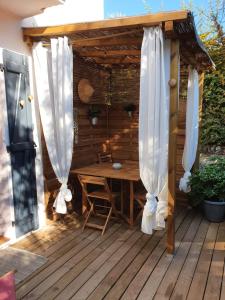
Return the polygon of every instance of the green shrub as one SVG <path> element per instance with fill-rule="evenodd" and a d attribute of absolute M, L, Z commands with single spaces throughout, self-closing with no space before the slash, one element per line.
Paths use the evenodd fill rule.
<path fill-rule="evenodd" d="M 191 205 L 193 206 L 197 206 L 202 203 L 202 201 L 206 200 L 215 201 L 225 201 L 225 157 L 221 156 L 212 156 L 205 165 L 198 170 L 193 173 L 190 179 L 191 192 L 188 193 L 188 197 Z"/>
<path fill-rule="evenodd" d="M 204 84 L 203 107 L 202 127 L 201 136 L 201 144 L 206 145 L 225 145 L 225 54 L 225 38 L 223 43 L 216 38 L 209 39 L 204 40 L 204 35 L 202 35 L 203 41 L 208 51 L 216 66 L 216 69 L 210 70 L 206 72 L 205 80 Z"/>

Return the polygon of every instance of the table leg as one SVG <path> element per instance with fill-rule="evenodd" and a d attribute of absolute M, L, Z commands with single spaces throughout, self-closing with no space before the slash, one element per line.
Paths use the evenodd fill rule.
<path fill-rule="evenodd" d="M 130 181 L 130 218 L 129 222 L 132 227 L 134 223 L 134 194 L 133 181 Z"/>
<path fill-rule="evenodd" d="M 85 216 L 87 211 L 87 199 L 84 192 L 82 190 L 82 215 Z"/>
<path fill-rule="evenodd" d="M 121 208 L 121 214 L 123 214 L 124 210 L 124 192 L 123 188 L 124 188 L 123 180 L 121 180 L 121 205 L 120 210 Z"/>

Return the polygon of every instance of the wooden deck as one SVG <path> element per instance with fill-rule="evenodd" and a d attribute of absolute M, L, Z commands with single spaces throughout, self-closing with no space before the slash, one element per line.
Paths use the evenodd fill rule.
<path fill-rule="evenodd" d="M 225 299 L 225 276 L 224 269 L 225 247 L 225 223 L 217 224 L 209 223 L 195 211 L 182 209 L 176 216 L 176 253 L 174 257 L 167 255 L 165 246 L 166 236 L 165 231 L 159 231 L 151 236 L 143 235 L 138 227 L 130 228 L 123 224 L 112 224 L 103 237 L 95 230 L 87 229 L 82 233 L 80 228 L 76 225 L 71 224 L 67 227 L 60 225 L 49 225 L 43 230 L 28 237 L 14 246 L 21 249 L 25 249 L 42 255 L 48 258 L 48 262 L 17 286 L 17 299 L 42 299 L 46 300 L 57 299 L 61 300 L 72 299 L 90 299 L 94 300 L 103 299 L 121 299 L 125 300 L 138 299 L 168 299 L 179 300 L 186 299 L 190 300 L 205 299 L 211 300 L 218 299 Z"/>

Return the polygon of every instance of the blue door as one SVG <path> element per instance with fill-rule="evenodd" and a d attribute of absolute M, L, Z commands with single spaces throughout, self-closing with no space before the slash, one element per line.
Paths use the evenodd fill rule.
<path fill-rule="evenodd" d="M 7 50 L 3 50 L 3 61 L 5 76 L 5 84 L 8 120 L 9 134 L 9 145 L 7 149 L 10 154 L 11 158 L 13 192 L 13 196 L 15 215 L 15 221 L 16 237 L 19 237 L 29 232 L 38 228 L 37 195 L 36 187 L 35 164 L 35 154 L 36 156 L 35 144 L 33 140 L 33 129 L 31 105 L 31 99 L 29 91 L 29 81 L 28 62 L 27 57 Z"/>

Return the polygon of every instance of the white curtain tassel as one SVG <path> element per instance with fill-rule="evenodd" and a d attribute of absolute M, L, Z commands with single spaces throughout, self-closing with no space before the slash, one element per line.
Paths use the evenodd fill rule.
<path fill-rule="evenodd" d="M 152 234 L 153 232 L 153 230 L 156 226 L 156 217 L 157 205 L 157 201 L 155 195 L 148 193 L 147 192 L 146 197 L 147 201 L 144 207 L 142 222 L 141 229 L 143 233 L 148 234 Z"/>
<path fill-rule="evenodd" d="M 146 196 L 147 201 L 144 207 L 144 214 L 147 216 L 151 216 L 156 213 L 157 209 L 157 202 L 156 198 L 153 194 L 147 193 Z"/>
<path fill-rule="evenodd" d="M 67 183 L 63 183 L 61 186 L 60 191 L 61 192 L 63 196 L 65 201 L 68 202 L 70 202 L 72 199 L 72 194 L 69 188 L 68 189 Z"/>
<path fill-rule="evenodd" d="M 191 174 L 191 172 L 187 171 L 186 171 L 183 176 L 180 180 L 179 187 L 180 191 L 182 191 L 186 193 L 190 192 L 191 190 L 191 189 L 189 185 L 189 181 Z"/>
<path fill-rule="evenodd" d="M 67 207 L 65 201 L 68 202 L 72 200 L 72 194 L 71 192 L 68 188 L 66 183 L 62 183 L 60 190 L 54 202 L 53 207 L 57 208 L 56 209 L 56 212 L 62 214 L 66 214 L 67 212 Z"/>

